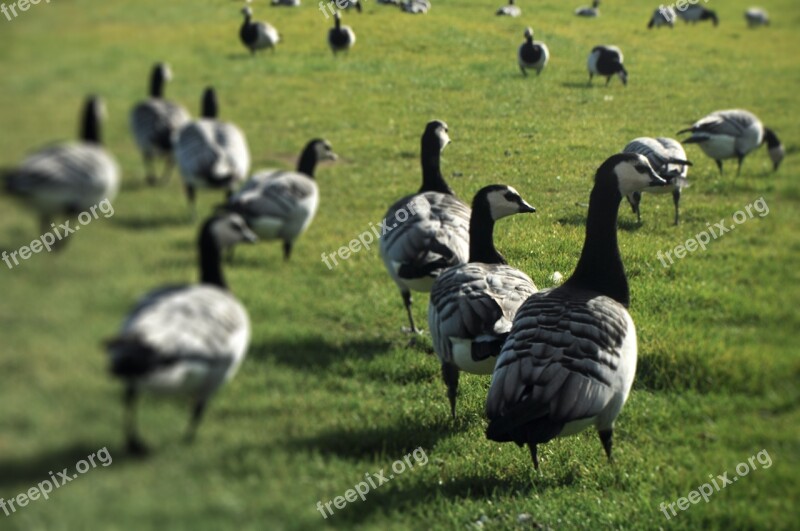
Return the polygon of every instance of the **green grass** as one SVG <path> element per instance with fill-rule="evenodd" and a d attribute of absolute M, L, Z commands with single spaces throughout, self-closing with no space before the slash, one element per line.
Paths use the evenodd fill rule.
<path fill-rule="evenodd" d="M 299 9 L 272 9 L 256 1 L 256 17 L 273 22 L 285 37 L 277 52 L 250 59 L 238 42 L 238 2 L 78 1 L 34 5 L 11 23 L 0 17 L 0 166 L 14 165 L 34 146 L 75 135 L 77 112 L 85 93 L 103 94 L 111 114 L 104 135 L 123 168 L 124 181 L 113 218 L 96 220 L 72 239 L 64 254 L 37 255 L 11 271 L 0 265 L 0 497 L 10 498 L 106 445 L 114 460 L 0 521 L 1 529 L 163 529 L 464 528 L 482 519 L 488 529 L 542 528 L 789 529 L 797 525 L 800 425 L 797 352 L 800 177 L 797 160 L 800 10 L 795 0 L 771 1 L 772 27 L 749 32 L 742 15 L 750 0 L 714 2 L 722 24 L 647 31 L 653 1 L 607 2 L 598 20 L 579 20 L 570 13 L 579 2 L 522 2 L 522 20 L 500 19 L 491 14 L 502 1 L 441 0 L 426 17 L 411 17 L 368 0 L 364 15 L 345 14 L 359 38 L 349 57 L 332 58 L 324 39 L 329 23 L 309 0 Z M 431 118 L 447 120 L 454 142 L 443 155 L 443 171 L 461 198 L 468 199 L 483 185 L 500 182 L 515 186 L 539 213 L 505 220 L 497 226 L 498 249 L 543 288 L 554 270 L 569 274 L 580 252 L 591 175 L 603 160 L 637 136 L 672 136 L 689 122 L 719 108 L 749 108 L 778 132 L 790 152 L 781 170 L 773 175 L 764 149 L 749 156 L 741 176 L 719 176 L 712 161 L 690 146 L 692 187 L 684 194 L 681 226 L 673 228 L 671 198 L 645 195 L 641 227 L 623 203 L 619 239 L 632 290 L 631 312 L 639 330 L 639 368 L 633 393 L 617 424 L 615 465 L 608 465 L 594 432 L 550 443 L 541 448 L 542 470 L 534 474 L 526 450 L 485 440 L 483 408 L 488 378 L 462 376 L 458 421 L 452 423 L 436 359 L 405 345 L 403 307 L 375 249 L 363 251 L 330 272 L 319 260 L 380 220 L 390 202 L 419 187 L 418 136 Z M 292 165 L 304 142 L 318 135 L 329 139 L 343 159 L 318 171 L 322 205 L 314 223 L 298 244 L 291 264 L 283 264 L 277 243 L 240 249 L 226 276 L 249 311 L 254 327 L 249 355 L 236 378 L 216 396 L 193 448 L 180 442 L 189 406 L 145 400 L 140 411 L 142 432 L 157 451 L 145 462 L 126 458 L 122 444 L 120 386 L 108 377 L 101 340 L 112 336 L 136 297 L 155 286 L 197 278 L 193 227 L 177 177 L 164 189 L 142 186 L 142 167 L 127 129 L 127 110 L 144 95 L 149 68 L 157 59 L 170 62 L 177 77 L 166 92 L 196 112 L 204 85 L 217 86 L 223 116 L 238 123 L 248 135 L 255 167 Z M 420 446 L 430 459 L 324 521 L 315 508 Z M 764 450 L 774 461 L 667 522 L 658 508 Z M 770 210 L 666 269 L 656 257 L 763 196 Z M 585 58 L 600 43 L 617 43 L 625 53 L 631 83 L 586 88 Z M 0 248 L 14 251 L 38 235 L 36 219 L 18 204 L 0 197 Z M 551 48 L 552 62 L 539 78 L 521 78 L 514 57 L 528 23 Z M 424 323 L 427 296 L 417 295 L 414 316 Z M 203 212 L 221 199 L 208 192 L 199 201 Z"/>

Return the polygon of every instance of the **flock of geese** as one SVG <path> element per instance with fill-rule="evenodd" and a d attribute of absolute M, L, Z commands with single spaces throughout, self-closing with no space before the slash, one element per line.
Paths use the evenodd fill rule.
<path fill-rule="evenodd" d="M 384 219 L 396 228 L 380 237 L 380 254 L 388 273 L 400 291 L 412 335 L 420 333 L 412 314 L 412 291 L 430 293 L 428 325 L 454 417 L 460 372 L 493 375 L 486 403 L 489 440 L 528 445 L 534 466 L 538 467 L 537 445 L 595 426 L 610 461 L 614 423 L 630 392 L 637 363 L 636 329 L 628 310 L 631 296 L 617 241 L 617 216 L 624 197 L 640 220 L 641 193 L 672 193 L 675 206 L 674 224 L 679 224 L 679 202 L 691 164 L 680 141 L 670 138 L 637 137 L 598 166 L 590 194 L 584 245 L 573 274 L 557 287 L 539 290 L 529 276 L 508 264 L 493 242 L 494 224 L 508 216 L 536 211 L 513 187 L 496 183 L 478 190 L 469 206 L 457 197 L 442 175 L 440 159 L 450 141 L 448 124 L 438 119 L 427 123 L 420 141 L 421 188 L 391 204 Z M 161 62 L 152 68 L 148 98 L 134 105 L 130 115 L 131 134 L 142 155 L 147 183 L 165 182 L 177 163 L 192 212 L 198 187 L 225 191 L 225 203 L 203 222 L 198 237 L 200 283 L 159 287 L 141 297 L 116 336 L 106 342 L 112 373 L 125 383 L 125 437 L 130 453 L 146 453 L 135 419 L 137 398 L 143 390 L 188 394 L 193 404 L 187 439 L 192 439 L 210 398 L 240 367 L 250 343 L 250 322 L 247 310 L 229 290 L 223 274 L 222 257 L 238 244 L 266 240 L 281 240 L 285 259 L 289 261 L 293 246 L 312 221 L 320 200 L 314 173 L 319 162 L 338 159 L 328 140 L 312 138 L 301 151 L 296 171 L 268 169 L 252 172 L 247 140 L 239 126 L 220 120 L 217 95 L 212 86 L 203 90 L 199 119 L 165 96 L 165 86 L 172 76 L 169 66 Z M 118 164 L 102 143 L 103 101 L 92 95 L 85 103 L 79 140 L 45 147 L 2 174 L 6 192 L 30 206 L 40 217 L 43 230 L 48 229 L 55 215 L 73 215 L 116 195 L 120 181 Z M 785 153 L 777 135 L 750 112 L 738 109 L 712 112 L 681 132 L 722 168 L 723 160 L 736 159 L 741 170 L 743 158 L 765 143 L 776 171 Z M 620 49 L 612 46 L 596 46 L 588 59 L 589 74 L 628 79 Z M 252 11 L 246 6 L 240 37 L 250 51 L 275 47 L 281 37 L 271 25 L 251 21 Z M 527 29 L 519 54 L 520 68 L 542 71 L 550 52 Z M 334 51 L 347 49 L 356 39 L 351 29 L 341 26 L 338 12 L 329 39 Z M 576 14 L 596 17 L 599 2 Z M 500 15 L 520 12 L 511 0 Z"/>

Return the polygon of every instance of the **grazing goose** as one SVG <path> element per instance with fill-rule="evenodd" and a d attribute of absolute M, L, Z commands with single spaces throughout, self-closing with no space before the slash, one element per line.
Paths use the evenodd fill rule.
<path fill-rule="evenodd" d="M 154 185 L 157 180 L 154 165 L 154 158 L 163 156 L 166 160 L 164 174 L 161 179 L 164 183 L 169 178 L 173 163 L 173 149 L 177 137 L 177 133 L 191 118 L 187 110 L 183 107 L 168 100 L 164 99 L 164 88 L 166 83 L 172 79 L 172 73 L 168 65 L 164 63 L 158 63 L 153 68 L 150 80 L 150 98 L 137 104 L 132 110 L 130 117 L 130 125 L 135 140 L 143 157 L 147 182 Z"/>
<path fill-rule="evenodd" d="M 493 240 L 493 229 L 496 221 L 513 214 L 535 212 L 534 208 L 522 199 L 517 191 L 506 185 L 491 185 L 481 189 L 474 197 L 470 222 L 470 239 L 469 262 L 447 269 L 437 278 L 432 287 L 428 313 L 428 322 L 435 350 L 441 362 L 443 379 L 448 389 L 451 412 L 454 419 L 459 375 L 459 370 L 477 374 L 491 374 L 498 354 L 511 327 L 511 323 L 518 308 L 537 288 L 527 275 L 509 266 L 495 248 Z"/>
<path fill-rule="evenodd" d="M 410 14 L 426 14 L 431 8 L 431 2 L 428 0 L 406 0 L 399 4 L 402 10 L 403 11 Z"/>
<path fill-rule="evenodd" d="M 328 43 L 335 57 L 338 51 L 348 51 L 355 44 L 356 40 L 355 32 L 348 26 L 341 26 L 341 17 L 338 11 L 334 15 L 334 27 L 329 30 L 328 35 Z"/>
<path fill-rule="evenodd" d="M 328 142 L 321 139 L 314 139 L 307 144 L 301 154 L 296 172 L 279 170 L 262 170 L 251 177 L 245 184 L 240 191 L 230 198 L 227 208 L 241 214 L 255 233 L 263 240 L 282 239 L 285 260 L 289 260 L 294 242 L 309 226 L 317 210 L 319 197 L 318 187 L 314 179 L 314 174 L 317 163 L 326 160 L 336 160 L 337 156 Z"/>
<path fill-rule="evenodd" d="M 769 155 L 773 163 L 773 168 L 776 172 L 785 154 L 784 148 L 777 136 L 771 129 L 764 127 L 762 123 L 754 114 L 742 109 L 715 111 L 699 120 L 689 128 L 679 131 L 678 134 L 690 132 L 691 136 L 682 143 L 697 143 L 705 154 L 715 160 L 721 175 L 723 171 L 723 159 L 738 158 L 738 166 L 737 175 L 739 175 L 744 157 L 764 143 L 768 146 Z"/>
<path fill-rule="evenodd" d="M 578 16 L 585 17 L 594 18 L 599 16 L 599 10 L 600 0 L 594 0 L 591 7 L 586 6 L 580 7 L 575 10 L 575 15 Z"/>
<path fill-rule="evenodd" d="M 250 167 L 250 155 L 246 140 L 240 129 L 233 124 L 217 120 L 218 108 L 216 93 L 213 87 L 208 87 L 203 94 L 201 119 L 189 123 L 180 130 L 175 149 L 175 155 L 182 174 L 188 200 L 194 212 L 195 206 L 195 191 L 196 187 L 217 189 L 226 188 L 230 194 L 246 176 Z"/>
<path fill-rule="evenodd" d="M 538 76 L 547 64 L 549 57 L 549 50 L 545 43 L 534 41 L 534 33 L 532 28 L 528 27 L 524 32 L 525 42 L 521 44 L 518 50 L 518 62 L 520 69 L 525 76 L 527 76 L 526 69 L 535 69 Z"/>
<path fill-rule="evenodd" d="M 749 27 L 752 28 L 764 25 L 769 25 L 770 22 L 768 14 L 765 10 L 761 8 L 754 7 L 746 10 L 744 15 L 746 20 Z"/>
<path fill-rule="evenodd" d="M 655 10 L 648 24 L 648 29 L 652 29 L 654 27 L 659 27 L 667 25 L 672 29 L 677 16 L 675 10 L 672 6 L 663 6 L 663 5 Z"/>
<path fill-rule="evenodd" d="M 135 419 L 136 399 L 141 391 L 188 395 L 194 402 L 192 417 L 186 436 L 188 441 L 192 441 L 209 399 L 221 385 L 235 374 L 245 355 L 249 343 L 250 325 L 247 311 L 228 290 L 221 269 L 221 251 L 240 242 L 253 242 L 256 238 L 242 218 L 233 212 L 211 217 L 202 227 L 199 238 L 201 284 L 168 286 L 156 289 L 143 297 L 128 316 L 118 336 L 108 341 L 106 347 L 110 356 L 112 374 L 126 382 L 124 401 L 126 409 L 125 429 L 128 449 L 133 454 L 144 454 L 147 449 L 138 436 Z"/>
<path fill-rule="evenodd" d="M 628 311 L 629 289 L 617 242 L 617 217 L 621 199 L 632 192 L 665 183 L 653 170 L 643 156 L 631 153 L 614 155 L 603 163 L 597 171 L 590 198 L 585 241 L 580 259 L 572 276 L 562 286 L 537 292 L 528 298 L 518 310 L 495 367 L 486 405 L 489 424 L 486 434 L 488 439 L 500 442 L 512 441 L 521 446 L 528 444 L 534 466 L 538 469 L 537 446 L 557 437 L 572 435 L 591 425 L 596 426 L 607 456 L 611 460 L 614 421 L 624 405 L 634 379 L 637 356 L 636 330 Z"/>
<path fill-rule="evenodd" d="M 422 186 L 416 194 L 409 195 L 399 200 L 391 206 L 384 217 L 384 223 L 380 240 L 380 253 L 388 272 L 400 290 L 408 316 L 411 333 L 420 333 L 413 322 L 411 290 L 429 292 L 437 276 L 447 268 L 466 262 L 469 256 L 469 236 L 470 208 L 456 197 L 443 178 L 440 167 L 440 154 L 450 141 L 447 125 L 443 121 L 435 120 L 428 123 L 421 139 Z"/>
<path fill-rule="evenodd" d="M 623 150 L 624 153 L 637 153 L 646 157 L 657 174 L 669 184 L 665 186 L 659 186 L 628 194 L 626 197 L 637 217 L 637 221 L 641 223 L 640 206 L 642 191 L 651 192 L 660 194 L 672 192 L 675 209 L 674 224 L 679 225 L 679 204 L 682 188 L 688 186 L 686 179 L 688 172 L 688 167 L 693 164 L 686 159 L 686 155 L 682 146 L 677 140 L 661 137 L 657 138 L 639 137 L 627 144 Z"/>
<path fill-rule="evenodd" d="M 591 86 L 593 75 L 605 76 L 607 79 L 606 85 L 608 85 L 613 75 L 618 75 L 624 85 L 627 85 L 627 80 L 628 74 L 623 64 L 623 55 L 620 49 L 615 46 L 596 46 L 592 50 L 588 58 L 587 65 L 590 77 L 588 82 Z"/>
<path fill-rule="evenodd" d="M 508 0 L 508 5 L 498 8 L 496 12 L 496 16 L 502 16 L 519 17 L 521 14 L 521 9 L 515 5 L 515 0 Z"/>
<path fill-rule="evenodd" d="M 301 0 L 271 0 L 271 5 L 274 7 L 299 7 L 301 4 Z"/>
<path fill-rule="evenodd" d="M 689 5 L 682 9 L 677 9 L 677 16 L 688 23 L 690 22 L 695 23 L 699 21 L 711 20 L 714 26 L 718 25 L 719 21 L 715 11 L 711 10 L 699 5 Z"/>
<path fill-rule="evenodd" d="M 40 217 L 41 234 L 51 231 L 54 216 L 79 214 L 106 200 L 113 201 L 119 189 L 120 169 L 115 159 L 102 144 L 101 119 L 105 114 L 105 107 L 100 97 L 90 96 L 86 100 L 82 115 L 80 141 L 54 144 L 43 148 L 24 159 L 19 167 L 1 171 L 7 193 L 20 199 L 37 211 Z"/>
<path fill-rule="evenodd" d="M 280 36 L 276 28 L 267 23 L 258 21 L 254 22 L 251 20 L 253 13 L 251 7 L 247 6 L 241 10 L 244 16 L 244 21 L 240 29 L 239 35 L 242 43 L 250 50 L 253 56 L 257 50 L 266 49 L 270 49 L 274 52 L 275 47 L 280 40 Z"/>

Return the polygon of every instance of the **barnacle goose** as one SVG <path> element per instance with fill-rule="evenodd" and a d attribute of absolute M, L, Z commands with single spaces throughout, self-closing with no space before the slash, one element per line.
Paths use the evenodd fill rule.
<path fill-rule="evenodd" d="M 623 64 L 623 55 L 620 49 L 616 46 L 604 46 L 600 45 L 593 48 L 588 58 L 587 65 L 590 77 L 588 82 L 591 86 L 593 75 L 605 76 L 607 79 L 606 85 L 608 85 L 613 75 L 618 75 L 624 85 L 627 85 L 627 80 L 628 74 Z"/>
<path fill-rule="evenodd" d="M 637 355 L 636 330 L 628 311 L 629 289 L 617 242 L 616 222 L 621 199 L 632 192 L 665 183 L 654 171 L 643 156 L 631 153 L 613 155 L 603 163 L 597 171 L 590 199 L 585 241 L 580 259 L 572 276 L 562 286 L 537 292 L 528 298 L 517 311 L 510 333 L 497 360 L 486 404 L 489 423 L 486 433 L 488 439 L 500 442 L 512 441 L 521 446 L 528 444 L 534 466 L 538 469 L 537 445 L 558 437 L 572 435 L 591 425 L 596 426 L 606 454 L 611 461 L 614 422 L 627 399 L 635 374 Z"/>
<path fill-rule="evenodd" d="M 413 322 L 411 290 L 429 293 L 435 280 L 444 269 L 466 262 L 469 256 L 469 236 L 470 208 L 456 197 L 443 178 L 440 167 L 440 155 L 450 141 L 447 124 L 437 119 L 427 124 L 421 139 L 422 186 L 417 193 L 406 196 L 393 204 L 385 214 L 380 243 L 380 255 L 390 275 L 400 290 L 408 316 L 411 333 L 420 333 Z"/>
<path fill-rule="evenodd" d="M 496 12 L 496 16 L 502 16 L 519 17 L 521 14 L 521 9 L 515 4 L 515 0 L 508 0 L 508 5 L 498 8 Z"/>
<path fill-rule="evenodd" d="M 432 287 L 428 312 L 428 322 L 435 350 L 441 362 L 443 379 L 448 389 L 451 412 L 454 419 L 459 376 L 459 370 L 475 374 L 491 374 L 498 354 L 511 327 L 511 323 L 518 308 L 537 288 L 527 275 L 509 266 L 502 255 L 495 248 L 493 238 L 494 223 L 498 220 L 514 214 L 535 212 L 535 208 L 525 202 L 516 190 L 506 185 L 491 185 L 480 189 L 473 199 L 470 223 L 470 243 L 468 263 L 455 266 L 446 270 L 437 278 Z"/>
<path fill-rule="evenodd" d="M 338 11 L 334 14 L 334 27 L 329 30 L 328 35 L 328 43 L 334 55 L 335 56 L 338 51 L 348 51 L 356 43 L 356 36 L 352 29 L 348 26 L 341 26 L 341 17 Z"/>
<path fill-rule="evenodd" d="M 105 117 L 105 107 L 100 97 L 88 96 L 82 112 L 80 140 L 76 142 L 68 142 L 49 145 L 30 155 L 18 167 L 2 170 L 6 193 L 20 199 L 39 213 L 42 233 L 49 232 L 55 215 L 78 214 L 106 200 L 113 201 L 118 191 L 120 178 L 120 169 L 115 159 L 102 144 L 101 119 Z"/>
<path fill-rule="evenodd" d="M 758 26 L 767 25 L 770 23 L 768 14 L 765 10 L 761 8 L 754 7 L 746 10 L 744 15 L 749 27 L 753 28 Z"/>
<path fill-rule="evenodd" d="M 166 286 L 153 290 L 141 299 L 126 319 L 118 335 L 105 344 L 110 357 L 112 374 L 125 382 L 124 402 L 126 410 L 125 431 L 128 450 L 134 454 L 143 454 L 148 450 L 139 437 L 135 419 L 136 400 L 141 391 L 149 391 L 190 396 L 194 403 L 191 419 L 186 437 L 189 442 L 193 439 L 209 399 L 221 385 L 235 374 L 245 355 L 250 339 L 250 324 L 247 312 L 240 302 L 228 290 L 221 267 L 221 251 L 238 243 L 255 241 L 256 237 L 240 216 L 234 213 L 221 213 L 207 220 L 201 229 L 198 241 L 201 277 L 200 284 Z"/>
<path fill-rule="evenodd" d="M 227 208 L 241 214 L 255 233 L 263 240 L 279 239 L 283 241 L 284 259 L 289 260 L 295 240 L 309 227 L 317 210 L 319 198 L 318 186 L 314 178 L 315 169 L 318 162 L 338 159 L 329 142 L 321 139 L 314 139 L 307 144 L 301 154 L 296 172 L 272 169 L 259 171 L 246 182 L 242 189 L 229 199 Z"/>
<path fill-rule="evenodd" d="M 594 18 L 599 16 L 599 10 L 600 0 L 593 0 L 591 7 L 584 6 L 580 7 L 575 10 L 575 15 L 577 16 Z"/>
<path fill-rule="evenodd" d="M 656 8 L 648 24 L 648 29 L 652 29 L 654 27 L 660 27 L 667 24 L 671 29 L 674 25 L 677 16 L 675 10 L 672 6 L 663 6 Z"/>
<path fill-rule="evenodd" d="M 764 143 L 767 144 L 769 155 L 773 163 L 773 168 L 776 172 L 786 153 L 782 144 L 772 129 L 764 127 L 762 123 L 755 115 L 748 111 L 739 109 L 714 112 L 697 121 L 689 128 L 679 131 L 678 134 L 690 132 L 691 136 L 682 143 L 697 143 L 705 154 L 715 160 L 721 174 L 723 170 L 723 159 L 738 158 L 738 165 L 737 176 L 740 172 L 743 160 L 751 152 Z"/>
<path fill-rule="evenodd" d="M 177 137 L 177 133 L 191 118 L 187 110 L 183 107 L 164 98 L 164 88 L 166 83 L 172 79 L 172 71 L 166 63 L 158 63 L 153 68 L 150 80 L 150 98 L 135 105 L 131 112 L 130 119 L 130 125 L 135 140 L 143 157 L 147 182 L 152 185 L 157 181 L 154 163 L 155 157 L 164 157 L 166 161 L 164 172 L 161 180 L 165 182 L 169 177 L 174 162 L 173 157 L 173 149 Z"/>
<path fill-rule="evenodd" d="M 532 28 L 528 27 L 524 31 L 525 42 L 521 44 L 518 50 L 518 62 L 520 69 L 525 76 L 527 76 L 527 69 L 535 69 L 538 76 L 547 64 L 549 60 L 549 50 L 546 44 L 534 40 L 534 32 Z"/>
<path fill-rule="evenodd" d="M 709 9 L 703 6 L 697 5 L 690 5 L 688 6 L 684 6 L 684 9 L 677 9 L 677 16 L 688 23 L 690 22 L 695 23 L 699 21 L 711 20 L 714 26 L 718 25 L 719 21 L 715 11 Z"/>
<path fill-rule="evenodd" d="M 355 10 L 359 13 L 363 12 L 362 11 L 362 6 L 360 1 L 358 0 L 346 0 L 346 2 L 343 8 L 341 9 L 345 10 L 349 10 L 351 8 L 355 8 Z"/>
<path fill-rule="evenodd" d="M 655 138 L 641 137 L 633 140 L 624 147 L 623 152 L 628 153 L 637 153 L 645 156 L 650 164 L 659 176 L 667 182 L 668 186 L 659 186 L 635 192 L 626 196 L 639 222 L 641 222 L 640 207 L 642 192 L 651 192 L 660 194 L 672 192 L 675 209 L 674 224 L 679 225 L 679 205 L 682 188 L 688 186 L 686 179 L 688 172 L 688 167 L 693 164 L 686 159 L 686 155 L 682 146 L 677 140 L 661 137 Z"/>
<path fill-rule="evenodd" d="M 401 10 L 407 13 L 412 14 L 426 14 L 431 8 L 431 2 L 428 0 L 405 0 L 400 3 Z"/>
<path fill-rule="evenodd" d="M 257 50 L 266 49 L 270 49 L 274 52 L 275 47 L 280 40 L 280 36 L 275 27 L 268 23 L 259 21 L 253 22 L 252 17 L 253 13 L 251 7 L 247 6 L 241 9 L 244 19 L 239 34 L 241 42 L 250 50 L 253 56 Z"/>
<path fill-rule="evenodd" d="M 196 187 L 209 188 L 226 188 L 230 194 L 246 176 L 250 167 L 250 153 L 245 137 L 239 128 L 233 124 L 217 120 L 218 108 L 216 93 L 212 87 L 208 87 L 204 92 L 202 100 L 202 115 L 200 119 L 191 122 L 182 128 L 179 132 L 175 150 L 175 155 L 182 174 L 187 196 L 193 211 L 195 207 L 195 191 Z"/>
<path fill-rule="evenodd" d="M 283 6 L 286 7 L 299 7 L 301 4 L 301 0 L 271 0 L 271 5 L 275 7 Z"/>

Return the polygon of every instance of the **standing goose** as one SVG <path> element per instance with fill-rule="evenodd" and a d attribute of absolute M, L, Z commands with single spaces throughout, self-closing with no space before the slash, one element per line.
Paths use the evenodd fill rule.
<path fill-rule="evenodd" d="M 498 8 L 496 12 L 496 16 L 502 16 L 519 17 L 521 14 L 521 9 L 515 5 L 515 0 L 508 0 L 508 5 Z"/>
<path fill-rule="evenodd" d="M 459 376 L 459 370 L 477 374 L 491 374 L 497 357 L 511 327 L 511 323 L 520 305 L 537 290 L 532 280 L 522 272 L 509 266 L 502 255 L 494 248 L 493 229 L 496 221 L 512 214 L 536 212 L 513 188 L 503 185 L 491 185 L 480 190 L 474 197 L 470 222 L 470 241 L 469 262 L 449 268 L 437 278 L 432 288 L 428 313 L 428 321 L 434 348 L 441 362 L 443 379 L 448 389 L 451 412 L 454 419 Z"/>
<path fill-rule="evenodd" d="M 637 355 L 636 330 L 628 311 L 629 289 L 617 242 L 616 222 L 621 199 L 632 192 L 665 183 L 653 170 L 642 155 L 629 153 L 614 155 L 603 163 L 597 171 L 590 199 L 585 242 L 579 262 L 572 276 L 560 287 L 540 291 L 527 299 L 519 309 L 495 367 L 486 405 L 489 424 L 486 434 L 488 439 L 500 442 L 512 441 L 521 446 L 528 444 L 534 466 L 538 469 L 537 445 L 545 443 L 556 437 L 572 435 L 592 425 L 597 427 L 606 454 L 611 461 L 614 422 L 627 399 L 635 374 Z"/>
<path fill-rule="evenodd" d="M 267 23 L 258 21 L 254 22 L 252 20 L 253 13 L 251 7 L 247 6 L 241 9 L 244 19 L 239 34 L 240 39 L 244 46 L 250 50 L 251 55 L 255 55 L 257 50 L 266 49 L 270 49 L 274 52 L 276 46 L 280 40 L 280 36 L 276 28 Z"/>
<path fill-rule="evenodd" d="M 764 9 L 755 7 L 746 10 L 744 15 L 748 25 L 748 27 L 752 28 L 764 25 L 764 26 L 768 26 L 770 22 L 768 14 Z"/>
<path fill-rule="evenodd" d="M 20 199 L 39 213 L 41 234 L 51 231 L 54 215 L 73 215 L 86 211 L 105 200 L 112 201 L 118 192 L 120 177 L 120 169 L 115 159 L 102 144 L 101 119 L 106 114 L 104 105 L 100 97 L 90 96 L 86 100 L 82 115 L 80 141 L 54 144 L 43 148 L 29 156 L 16 168 L 1 171 L 7 193 Z"/>
<path fill-rule="evenodd" d="M 640 210 L 641 195 L 644 191 L 660 194 L 672 192 L 675 209 L 674 224 L 679 225 L 679 204 L 682 188 L 688 186 L 686 179 L 688 172 L 688 167 L 693 164 L 686 159 L 686 155 L 682 146 L 677 140 L 661 137 L 657 138 L 641 137 L 635 139 L 626 145 L 622 152 L 629 153 L 637 153 L 646 157 L 657 174 L 669 184 L 665 186 L 659 186 L 628 194 L 626 197 L 637 217 L 637 221 L 641 223 Z"/>
<path fill-rule="evenodd" d="M 348 26 L 341 26 L 341 18 L 338 10 L 334 15 L 334 27 L 329 30 L 328 35 L 328 43 L 335 57 L 338 51 L 348 51 L 356 43 L 356 37 L 352 29 Z"/>
<path fill-rule="evenodd" d="M 593 48 L 588 58 L 587 67 L 590 75 L 589 82 L 591 86 L 593 75 L 605 76 L 607 78 L 606 87 L 609 83 L 613 75 L 617 74 L 624 85 L 627 85 L 628 74 L 623 64 L 623 55 L 620 49 L 616 46 L 605 46 L 601 45 Z"/>
<path fill-rule="evenodd" d="M 241 214 L 255 233 L 263 240 L 282 239 L 285 260 L 289 260 L 295 240 L 305 231 L 310 224 L 317 210 L 319 198 L 318 186 L 314 178 L 315 167 L 319 161 L 338 159 L 329 142 L 321 139 L 314 139 L 306 145 L 300 157 L 296 172 L 280 170 L 262 170 L 251 177 L 239 192 L 230 198 L 227 208 Z"/>
<path fill-rule="evenodd" d="M 106 347 L 110 356 L 112 374 L 125 382 L 124 404 L 126 408 L 125 431 L 129 452 L 136 454 L 145 453 L 147 449 L 138 436 L 135 419 L 136 400 L 141 391 L 188 395 L 195 403 L 186 437 L 189 442 L 193 439 L 209 399 L 223 383 L 233 377 L 245 355 L 250 339 L 250 322 L 245 308 L 228 290 L 221 268 L 221 250 L 241 242 L 252 242 L 256 238 L 241 217 L 234 213 L 226 213 L 209 218 L 203 226 L 198 240 L 200 259 L 201 283 L 196 285 L 166 286 L 152 291 L 143 297 L 128 316 L 118 336 L 108 341 Z"/>
<path fill-rule="evenodd" d="M 399 200 L 391 206 L 384 217 L 384 228 L 380 238 L 380 253 L 388 272 L 400 290 L 408 316 L 411 333 L 420 333 L 414 323 L 411 308 L 411 291 L 430 292 L 434 281 L 446 268 L 465 263 L 469 256 L 469 238 L 470 208 L 456 197 L 443 178 L 440 167 L 440 155 L 450 140 L 447 126 L 443 121 L 435 120 L 428 123 L 421 139 L 422 186 L 416 194 L 409 195 Z"/>
<path fill-rule="evenodd" d="M 698 144 L 705 154 L 715 160 L 721 175 L 723 171 L 723 160 L 734 158 L 738 159 L 738 166 L 737 175 L 739 175 L 744 157 L 764 143 L 768 146 L 769 155 L 773 163 L 773 168 L 776 172 L 785 154 L 784 148 L 774 131 L 763 126 L 762 122 L 751 112 L 739 109 L 714 112 L 697 121 L 689 128 L 679 131 L 678 134 L 690 132 L 691 136 L 682 142 Z"/>
<path fill-rule="evenodd" d="M 150 80 L 150 98 L 137 104 L 131 111 L 130 120 L 131 129 L 135 140 L 143 157 L 147 182 L 152 185 L 157 181 L 154 163 L 155 157 L 164 157 L 166 162 L 162 181 L 166 182 L 169 177 L 173 163 L 173 150 L 178 132 L 191 118 L 187 110 L 183 107 L 168 100 L 164 99 L 164 88 L 166 83 L 172 79 L 172 73 L 168 65 L 164 63 L 158 63 L 153 68 Z"/>
<path fill-rule="evenodd" d="M 538 76 L 547 64 L 549 60 L 549 50 L 545 43 L 534 41 L 534 33 L 532 28 L 528 27 L 524 32 L 525 42 L 521 44 L 518 50 L 518 62 L 520 69 L 525 76 L 527 76 L 527 69 L 535 69 Z"/>
<path fill-rule="evenodd" d="M 201 119 L 190 122 L 180 130 L 175 149 L 175 154 L 182 174 L 188 200 L 194 212 L 195 206 L 195 191 L 197 187 L 215 189 L 226 188 L 230 194 L 240 182 L 244 180 L 250 168 L 250 156 L 247 142 L 241 130 L 233 124 L 217 120 L 218 108 L 216 93 L 213 87 L 208 87 L 203 94 Z"/>
<path fill-rule="evenodd" d="M 672 6 L 663 6 L 663 5 L 655 10 L 648 24 L 648 29 L 652 29 L 654 27 L 660 27 L 667 24 L 672 29 L 677 16 L 675 10 Z"/>
<path fill-rule="evenodd" d="M 591 7 L 586 6 L 580 7 L 575 10 L 575 15 L 583 17 L 594 18 L 599 16 L 599 10 L 600 0 L 593 0 Z"/>
<path fill-rule="evenodd" d="M 677 9 L 677 16 L 679 17 L 688 23 L 690 22 L 695 23 L 699 21 L 711 20 L 714 26 L 718 25 L 719 21 L 715 11 L 709 9 L 703 6 L 697 5 L 689 5 L 682 9 Z"/>

